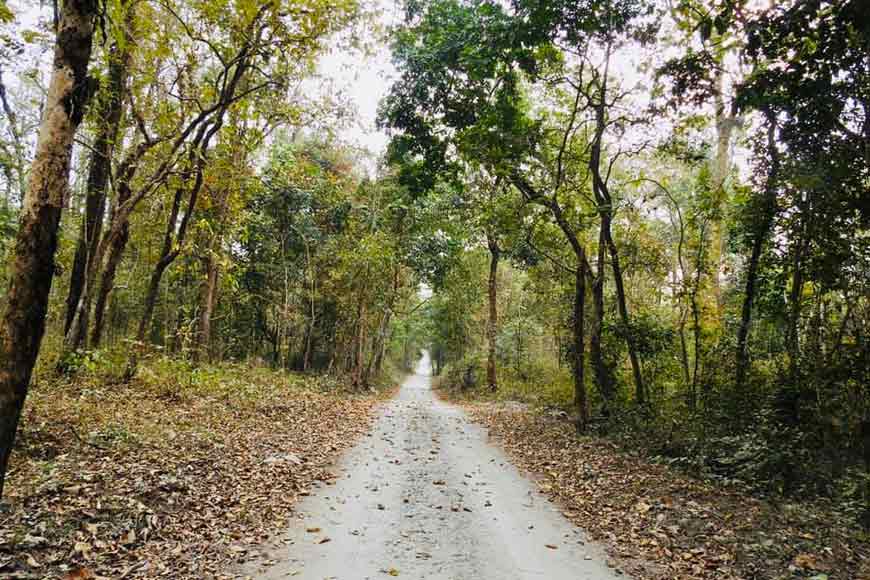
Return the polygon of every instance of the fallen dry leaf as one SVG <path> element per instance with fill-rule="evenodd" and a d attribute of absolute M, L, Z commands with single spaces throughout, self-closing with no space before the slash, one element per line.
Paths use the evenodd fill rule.
<path fill-rule="evenodd" d="M 229 578 L 238 564 L 256 556 L 250 548 L 285 528 L 295 503 L 313 481 L 335 479 L 330 467 L 335 455 L 367 431 L 379 395 L 356 396 L 336 387 L 321 388 L 322 379 L 229 365 L 220 367 L 220 383 L 210 383 L 204 389 L 186 381 L 172 385 L 134 381 L 127 385 L 37 384 L 30 394 L 4 498 L 11 508 L 0 514 L 0 567 L 8 565 L 25 577 L 79 580 L 99 578 L 198 580 Z M 71 427 L 82 437 L 70 437 Z"/>
<path fill-rule="evenodd" d="M 95 578 L 94 573 L 90 570 L 86 568 L 77 568 L 70 572 L 63 577 L 63 580 L 90 580 Z"/>
<path fill-rule="evenodd" d="M 727 580 L 791 578 L 790 566 L 804 571 L 829 573 L 831 578 L 870 578 L 870 545 L 861 541 L 846 517 L 823 504 L 817 507 L 807 503 L 773 506 L 742 491 L 703 482 L 619 449 L 612 440 L 590 437 L 578 438 L 572 424 L 520 406 L 494 403 L 465 403 L 465 407 L 475 420 L 483 425 L 519 467 L 538 475 L 538 489 L 560 503 L 563 513 L 595 539 L 606 544 L 612 557 L 608 564 L 638 579 Z"/>

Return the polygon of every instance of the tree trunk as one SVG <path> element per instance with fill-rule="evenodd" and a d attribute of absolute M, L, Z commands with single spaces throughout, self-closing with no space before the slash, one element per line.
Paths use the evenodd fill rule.
<path fill-rule="evenodd" d="M 102 232 L 114 148 L 118 138 L 120 123 L 124 108 L 124 100 L 135 25 L 135 10 L 129 0 L 123 0 L 122 5 L 126 10 L 123 28 L 123 41 L 114 43 L 109 53 L 108 83 L 98 96 L 99 105 L 98 118 L 100 123 L 92 152 L 86 190 L 85 212 L 75 253 L 66 305 L 65 332 L 65 348 L 69 351 L 75 351 L 82 347 L 87 337 L 88 321 L 94 282 L 96 276 L 95 259 Z"/>
<path fill-rule="evenodd" d="M 609 42 L 606 47 L 605 64 L 600 91 L 595 107 L 595 134 L 591 145 L 588 166 L 592 175 L 592 186 L 600 219 L 600 241 L 604 242 L 609 252 L 614 279 L 619 314 L 623 325 L 635 386 L 636 401 L 638 405 L 645 405 L 646 397 L 639 357 L 629 325 L 629 319 L 622 272 L 617 247 L 612 237 L 611 224 L 614 213 L 614 203 L 608 187 L 610 168 L 603 175 L 602 168 L 603 138 L 607 127 L 607 90 L 608 73 L 612 47 Z"/>
<path fill-rule="evenodd" d="M 614 281 L 618 310 L 624 331 L 635 385 L 636 404 L 641 405 L 646 405 L 646 395 L 639 358 L 634 339 L 630 327 L 630 322 L 622 273 L 617 246 L 613 240 L 610 230 L 610 218 L 609 211 L 602 214 L 601 223 L 602 233 L 610 255 L 612 269 L 614 276 Z"/>
<path fill-rule="evenodd" d="M 93 315 L 93 324 L 91 332 L 90 343 L 93 348 L 98 348 L 102 341 L 105 322 L 105 314 L 114 285 L 115 277 L 129 239 L 129 220 L 122 220 L 117 223 L 114 219 L 115 209 L 124 203 L 132 193 L 126 180 L 122 180 L 118 187 L 118 193 L 113 208 L 113 217 L 110 221 L 112 227 L 108 234 L 101 242 L 95 261 L 95 270 L 102 264 L 104 254 L 108 254 L 100 278 L 100 284 Z"/>
<path fill-rule="evenodd" d="M 701 367 L 704 356 L 702 340 L 702 312 L 698 300 L 698 296 L 701 291 L 705 259 L 706 222 L 700 227 L 697 253 L 693 282 L 690 293 L 690 307 L 693 324 L 693 337 L 694 359 L 689 387 L 691 409 L 695 408 L 697 401 L 698 382 L 701 371 Z M 705 390 L 705 400 L 708 394 Z"/>
<path fill-rule="evenodd" d="M 568 241 L 575 255 L 577 266 L 575 272 L 575 293 L 573 309 L 572 333 L 573 345 L 572 368 L 575 391 L 575 408 L 577 412 L 577 430 L 584 433 L 588 426 L 588 406 L 585 382 L 585 371 L 584 367 L 585 351 L 585 331 L 584 327 L 585 305 L 585 288 L 587 272 L 586 251 L 567 219 L 561 207 L 554 197 L 545 201 L 540 194 L 525 180 L 517 176 L 514 180 L 515 184 L 529 200 L 539 203 L 550 209 L 556 222 Z"/>
<path fill-rule="evenodd" d="M 602 348 L 602 341 L 605 313 L 604 306 L 605 274 L 606 270 L 605 247 L 603 241 L 599 239 L 597 259 L 597 273 L 592 281 L 593 315 L 593 322 L 590 337 L 590 357 L 596 386 L 603 401 L 602 415 L 606 418 L 610 417 L 614 400 L 614 382 L 611 373 L 604 360 Z"/>
<path fill-rule="evenodd" d="M 769 234 L 776 208 L 776 183 L 778 179 L 779 163 L 779 155 L 776 143 L 776 126 L 774 114 L 768 109 L 765 113 L 768 126 L 767 145 L 770 158 L 770 164 L 761 201 L 760 213 L 753 237 L 750 256 L 747 268 L 746 283 L 740 323 L 738 328 L 735 379 L 735 387 L 738 393 L 743 393 L 749 364 L 747 345 L 756 290 L 760 260 L 765 241 Z"/>
<path fill-rule="evenodd" d="M 52 75 L 27 190 L 24 198 L 16 241 L 10 253 L 8 290 L 0 326 L 0 448 L 0 498 L 20 416 L 26 397 L 33 367 L 36 361 L 44 332 L 49 293 L 54 275 L 58 228 L 68 189 L 68 176 L 74 136 L 80 124 L 93 89 L 93 84 L 87 73 L 91 52 L 95 18 L 98 6 L 93 0 L 70 0 L 61 4 L 56 37 Z"/>
<path fill-rule="evenodd" d="M 390 337 L 389 329 L 391 321 L 391 311 L 388 310 L 385 316 L 381 332 L 378 340 L 375 354 L 374 369 L 376 374 L 380 374 L 383 368 L 383 362 L 386 355 L 387 345 L 388 340 Z"/>
<path fill-rule="evenodd" d="M 489 389 L 494 392 L 498 389 L 496 360 L 498 325 L 497 294 L 497 284 L 498 266 L 500 258 L 500 249 L 493 236 L 487 235 L 488 246 L 490 253 L 490 263 L 488 285 L 488 305 L 487 336 L 488 346 L 487 369 L 487 384 Z"/>
<path fill-rule="evenodd" d="M 786 337 L 785 341 L 789 359 L 788 378 L 780 387 L 777 398 L 777 403 L 781 417 L 788 424 L 795 425 L 799 424 L 801 388 L 800 368 L 801 354 L 801 344 L 799 332 L 802 308 L 802 300 L 804 285 L 803 258 L 810 236 L 806 222 L 808 218 L 805 207 L 800 207 L 798 219 L 796 239 L 793 245 L 791 287 L 789 292 Z M 811 326 L 818 328 L 826 327 L 821 320 L 816 320 Z M 814 341 L 816 347 L 820 347 L 821 341 Z M 824 359 L 819 355 L 818 359 Z"/>
<path fill-rule="evenodd" d="M 724 305 L 721 288 L 722 265 L 726 239 L 725 239 L 721 206 L 725 203 L 727 191 L 725 185 L 732 166 L 731 147 L 733 133 L 738 124 L 734 114 L 726 110 L 724 87 L 725 70 L 721 67 L 715 67 L 714 94 L 715 126 L 716 130 L 716 153 L 712 161 L 711 174 L 713 201 L 713 213 L 710 228 L 710 261 L 712 269 L 713 285 L 712 289 L 716 306 L 716 325 L 721 324 Z"/>
<path fill-rule="evenodd" d="M 206 279 L 200 295 L 200 312 L 196 346 L 193 352 L 193 360 L 197 363 L 204 359 L 208 361 L 211 355 L 211 321 L 215 305 L 219 278 L 219 268 L 214 252 L 210 252 L 206 262 Z"/>
<path fill-rule="evenodd" d="M 391 311 L 389 306 L 385 311 L 378 326 L 377 332 L 372 342 L 372 348 L 366 365 L 363 383 L 368 385 L 371 377 L 373 376 L 372 371 L 379 372 L 382 364 L 381 357 L 386 341 L 387 330 L 390 322 L 390 317 Z"/>
<path fill-rule="evenodd" d="M 121 233 L 115 239 L 110 249 L 110 253 L 101 277 L 101 282 L 94 310 L 94 320 L 91 335 L 91 344 L 93 348 L 97 348 L 101 345 L 105 324 L 105 314 L 114 285 L 114 281 L 126 246 L 129 240 L 129 224 L 125 223 L 121 225 Z"/>
<path fill-rule="evenodd" d="M 309 309 L 309 317 L 305 337 L 305 348 L 303 358 L 303 371 L 307 372 L 310 368 L 313 345 L 313 337 L 316 321 L 316 311 L 315 307 L 316 291 L 316 284 L 309 245 L 308 241 L 303 238 L 305 243 L 306 257 L 310 280 Z"/>
<path fill-rule="evenodd" d="M 353 352 L 353 377 L 352 381 L 353 385 L 356 389 L 361 389 L 365 387 L 364 380 L 364 353 L 365 331 L 364 316 L 365 318 L 365 304 L 362 293 L 360 293 L 357 310 L 357 326 L 354 339 Z"/>
<path fill-rule="evenodd" d="M 145 298 L 143 314 L 137 331 L 136 340 L 140 342 L 144 340 L 153 315 L 159 289 L 159 285 L 163 274 L 173 260 L 173 248 L 174 234 L 184 192 L 183 184 L 177 188 L 173 199 L 173 203 L 167 225 L 160 256 L 151 276 Z"/>
<path fill-rule="evenodd" d="M 311 357 L 313 346 L 313 334 L 314 328 L 311 320 L 310 319 L 306 326 L 306 330 L 304 338 L 304 351 L 303 356 L 302 371 L 306 372 L 310 369 L 311 363 Z"/>
<path fill-rule="evenodd" d="M 180 254 L 185 240 L 188 227 L 197 203 L 198 197 L 204 182 L 204 172 L 208 149 L 211 139 L 222 125 L 222 114 L 219 114 L 210 128 L 208 124 L 202 126 L 191 148 L 188 160 L 190 164 L 182 183 L 176 190 L 168 221 L 160 256 L 152 274 L 145 300 L 145 306 L 137 334 L 137 342 L 143 342 L 151 322 L 156 303 L 162 276 L 166 270 Z M 188 201 L 176 234 L 176 225 L 185 193 L 188 193 Z M 186 183 L 192 175 L 195 181 L 190 187 L 190 192 L 186 191 Z M 135 370 L 135 364 L 130 366 Z"/>
<path fill-rule="evenodd" d="M 575 291 L 572 328 L 574 341 L 573 350 L 573 364 L 574 386 L 575 393 L 574 402 L 577 415 L 577 430 L 582 433 L 587 430 L 589 418 L 585 378 L 585 323 L 586 265 L 585 248 L 578 258 L 577 269 L 575 276 Z"/>

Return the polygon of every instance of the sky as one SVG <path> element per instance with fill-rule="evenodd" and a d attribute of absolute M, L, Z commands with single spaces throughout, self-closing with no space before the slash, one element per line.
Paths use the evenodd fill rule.
<path fill-rule="evenodd" d="M 364 12 L 370 16 L 360 27 L 358 33 L 367 49 L 352 49 L 347 47 L 337 38 L 330 41 L 330 48 L 319 60 L 317 77 L 303 83 L 303 87 L 307 96 L 332 101 L 338 100 L 349 105 L 351 110 L 346 123 L 336 129 L 337 137 L 343 142 L 366 151 L 371 154 L 361 161 L 366 172 L 373 176 L 379 158 L 384 154 L 388 140 L 387 135 L 375 127 L 378 103 L 384 97 L 397 73 L 391 62 L 388 42 L 385 36 L 387 29 L 401 20 L 401 10 L 395 0 L 361 0 Z M 37 0 L 7 0 L 17 16 L 16 29 L 34 29 L 40 17 L 46 18 L 50 13 L 49 5 Z M 51 56 L 47 53 L 34 53 L 19 64 L 24 68 L 33 64 L 33 59 L 46 60 Z M 17 80 L 13 74 L 4 78 L 7 84 L 15 85 Z"/>
<path fill-rule="evenodd" d="M 387 135 L 375 127 L 378 103 L 386 94 L 397 73 L 391 62 L 389 49 L 385 40 L 377 37 L 373 26 L 368 26 L 364 36 L 372 47 L 366 55 L 359 51 L 335 46 L 320 59 L 318 76 L 322 79 L 316 84 L 321 91 L 341 91 L 342 95 L 353 107 L 352 121 L 338 130 L 338 136 L 348 143 L 369 150 L 377 159 L 384 151 L 388 141 Z M 384 29 L 398 22 L 401 17 L 398 5 L 390 0 L 375 0 L 369 4 L 376 26 Z"/>

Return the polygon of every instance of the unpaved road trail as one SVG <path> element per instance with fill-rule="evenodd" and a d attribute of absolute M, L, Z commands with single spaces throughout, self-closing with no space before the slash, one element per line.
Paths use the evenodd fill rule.
<path fill-rule="evenodd" d="M 397 397 L 385 406 L 370 435 L 345 455 L 339 466 L 339 480 L 303 499 L 298 506 L 299 518 L 269 557 L 278 563 L 267 569 L 253 568 L 247 572 L 258 579 L 361 580 L 393 577 L 434 580 L 619 579 L 617 573 L 606 565 L 603 549 L 592 544 L 510 464 L 504 453 L 487 443 L 485 431 L 470 422 L 460 409 L 435 398 L 430 388 L 429 361 L 425 355 L 414 375 L 408 376 Z"/>

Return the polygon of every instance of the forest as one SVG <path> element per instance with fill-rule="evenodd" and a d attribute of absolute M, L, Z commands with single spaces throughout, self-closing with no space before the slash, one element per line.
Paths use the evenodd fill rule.
<path fill-rule="evenodd" d="M 859 578 L 870 572 L 870 6 L 860 0 L 416 0 L 383 4 L 348 0 L 7 0 L 0 3 L 0 246 L 4 261 L 0 329 L 0 572 L 12 578 L 227 577 L 187 552 L 183 519 L 211 497 L 241 510 L 282 477 L 270 494 L 268 515 L 240 512 L 199 539 L 216 568 L 281 527 L 295 508 L 277 497 L 329 479 L 333 459 L 368 430 L 405 376 L 430 356 L 433 389 L 506 440 L 512 461 L 570 487 L 601 453 L 614 453 L 766 506 L 803 505 L 837 532 L 806 531 L 776 547 L 759 537 L 719 562 L 670 544 L 642 557 L 680 561 L 660 576 L 625 568 L 638 578 Z M 353 99 L 328 88 L 321 63 L 337 51 L 353 54 L 362 70 L 373 53 L 388 51 L 391 70 L 370 131 L 384 137 L 382 150 L 363 147 L 346 137 L 358 114 Z M 260 473 L 250 458 L 272 444 L 285 451 Z M 152 502 L 155 491 L 184 499 L 165 516 Z M 104 494 L 114 486 L 148 508 L 123 507 Z M 220 472 L 209 491 L 187 492 L 203 474 Z M 633 510 L 654 522 L 657 503 Z M 781 529 L 804 529 L 787 515 Z M 96 513 L 114 501 L 115 517 Z M 225 457 L 210 472 L 206 457 Z M 85 492 L 78 508 L 63 502 Z"/>

